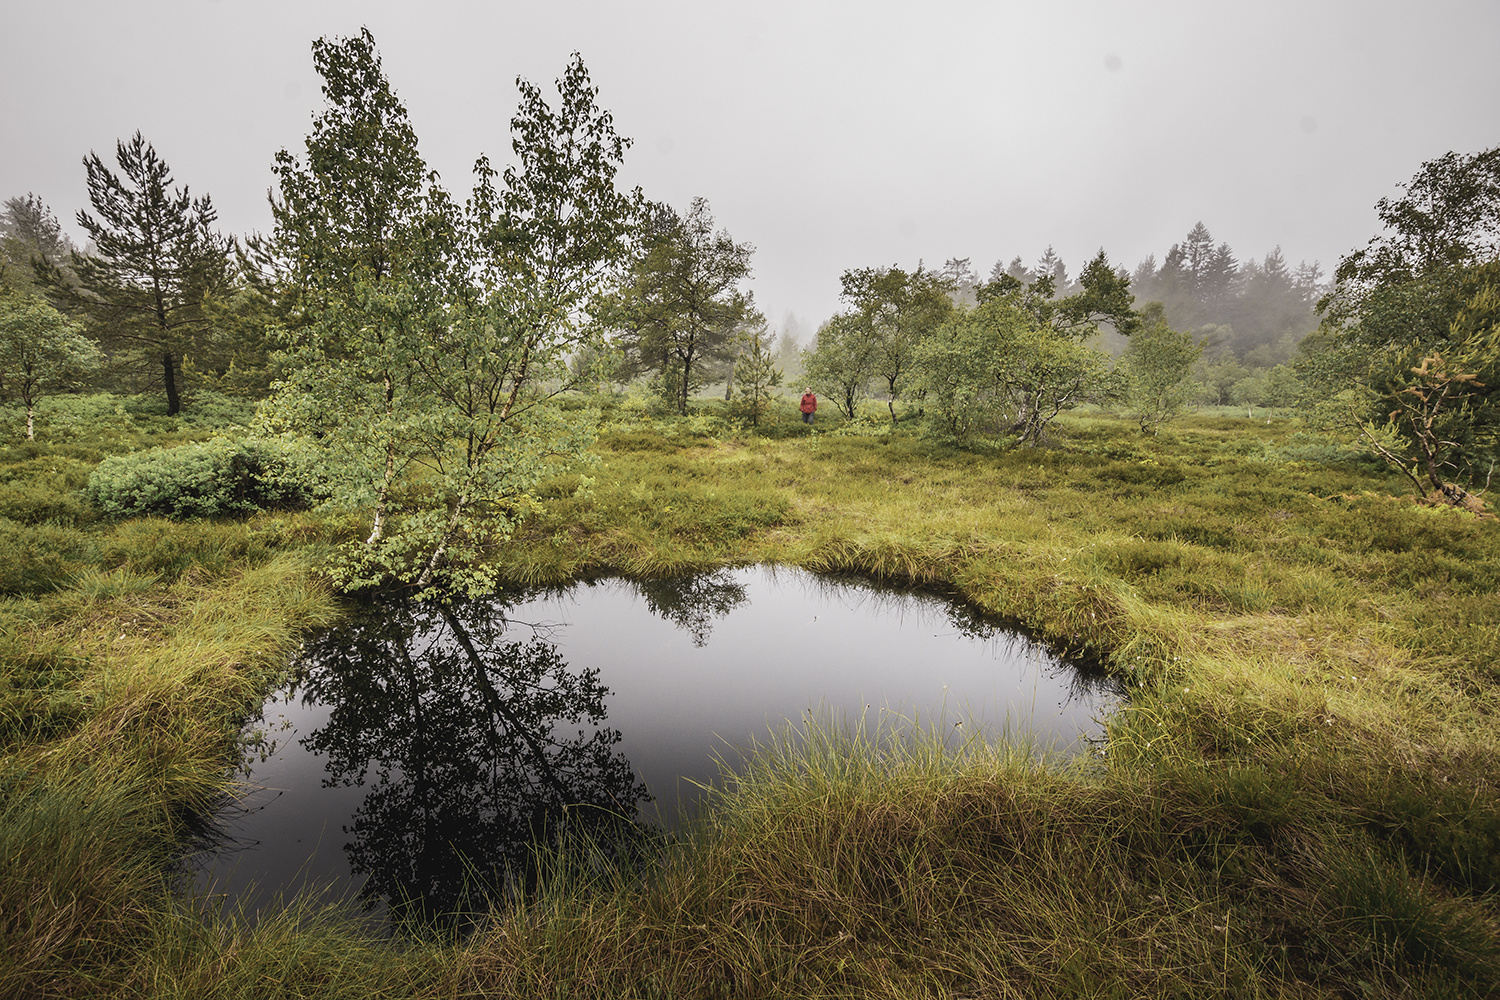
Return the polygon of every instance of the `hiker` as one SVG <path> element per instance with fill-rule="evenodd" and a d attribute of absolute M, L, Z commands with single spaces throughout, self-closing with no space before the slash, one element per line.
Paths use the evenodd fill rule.
<path fill-rule="evenodd" d="M 800 409 L 802 416 L 802 421 L 807 424 L 812 424 L 817 407 L 817 398 L 811 387 L 807 387 L 801 398 Z"/>

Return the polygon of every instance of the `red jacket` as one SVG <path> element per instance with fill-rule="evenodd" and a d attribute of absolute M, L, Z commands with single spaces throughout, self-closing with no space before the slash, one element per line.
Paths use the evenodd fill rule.
<path fill-rule="evenodd" d="M 816 411 L 817 407 L 817 398 L 815 394 L 807 393 L 801 397 L 800 411 L 804 413 L 812 413 Z"/>

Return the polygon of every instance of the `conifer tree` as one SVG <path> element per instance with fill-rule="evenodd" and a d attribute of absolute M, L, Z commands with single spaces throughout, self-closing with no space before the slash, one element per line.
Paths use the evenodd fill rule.
<path fill-rule="evenodd" d="M 752 245 L 736 243 L 726 230 L 717 230 L 707 200 L 695 197 L 685 217 L 666 206 L 658 206 L 649 225 L 646 250 L 635 266 L 632 281 L 612 311 L 612 320 L 628 337 L 639 369 L 657 372 L 679 413 L 686 414 L 689 396 L 710 376 L 724 372 L 734 357 L 735 338 L 747 322 L 759 318 L 750 296 L 739 290 L 739 284 L 751 274 Z"/>
<path fill-rule="evenodd" d="M 159 370 L 169 416 L 181 411 L 181 368 L 184 357 L 206 342 L 212 331 L 203 304 L 228 281 L 229 244 L 212 229 L 217 216 L 209 197 L 192 198 L 186 185 L 174 189 L 170 168 L 138 131 L 129 142 L 117 142 L 116 159 L 120 173 L 113 172 L 95 152 L 84 158 L 90 201 L 97 216 L 81 210 L 76 218 L 97 249 L 91 254 L 70 254 L 72 275 L 47 258 L 36 258 L 38 280 L 55 302 L 71 314 L 83 318 L 90 333 L 114 354 L 138 357 Z"/>
<path fill-rule="evenodd" d="M 775 354 L 773 348 L 773 335 L 762 325 L 749 329 L 740 334 L 741 352 L 734 365 L 733 380 L 739 410 L 752 426 L 758 426 L 761 418 L 769 411 L 773 401 L 772 389 L 782 384 L 782 373 L 775 365 Z"/>
<path fill-rule="evenodd" d="M 6 198 L 0 211 L 0 284 L 25 291 L 34 288 L 34 260 L 40 260 L 63 269 L 69 268 L 70 255 L 77 250 L 62 229 L 58 218 L 37 195 L 29 193 L 23 197 Z"/>

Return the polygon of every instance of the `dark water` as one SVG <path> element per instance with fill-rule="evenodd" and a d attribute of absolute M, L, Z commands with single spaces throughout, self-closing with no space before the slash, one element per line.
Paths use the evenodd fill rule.
<path fill-rule="evenodd" d="M 253 907 L 314 887 L 341 898 L 357 894 L 378 911 L 411 899 L 425 912 L 445 912 L 481 904 L 474 888 L 525 873 L 532 845 L 570 829 L 610 843 L 622 826 L 669 830 L 747 745 L 811 718 L 823 725 L 939 729 L 947 740 L 1021 738 L 1066 752 L 1101 734 L 1100 717 L 1118 697 L 1110 684 L 1066 665 L 1043 648 L 933 594 L 893 591 L 863 581 L 757 567 L 669 580 L 593 582 L 515 600 L 442 607 L 394 603 L 365 608 L 348 623 L 308 641 L 295 684 L 269 698 L 251 736 L 260 742 L 247 757 L 246 795 L 220 816 L 225 843 L 205 856 L 198 885 Z"/>

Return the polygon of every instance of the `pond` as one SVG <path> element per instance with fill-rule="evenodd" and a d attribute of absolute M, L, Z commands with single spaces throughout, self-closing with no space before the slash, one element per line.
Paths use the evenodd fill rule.
<path fill-rule="evenodd" d="M 671 831 L 747 748 L 800 725 L 925 730 L 949 741 L 1027 739 L 1037 746 L 1072 753 L 1102 735 L 1101 719 L 1120 696 L 1108 679 L 1070 666 L 1047 649 L 938 594 L 772 567 L 752 567 L 672 579 L 591 581 L 505 600 L 441 606 L 400 603 L 371 605 L 305 644 L 292 685 L 272 695 L 247 733 L 246 794 L 218 817 L 222 841 L 202 858 L 198 886 L 254 909 L 313 887 L 337 897 L 357 895 L 378 913 L 412 905 L 429 914 L 483 905 L 474 895 L 489 873 L 526 872 L 531 845 L 569 827 L 601 838 L 622 828 Z"/>

